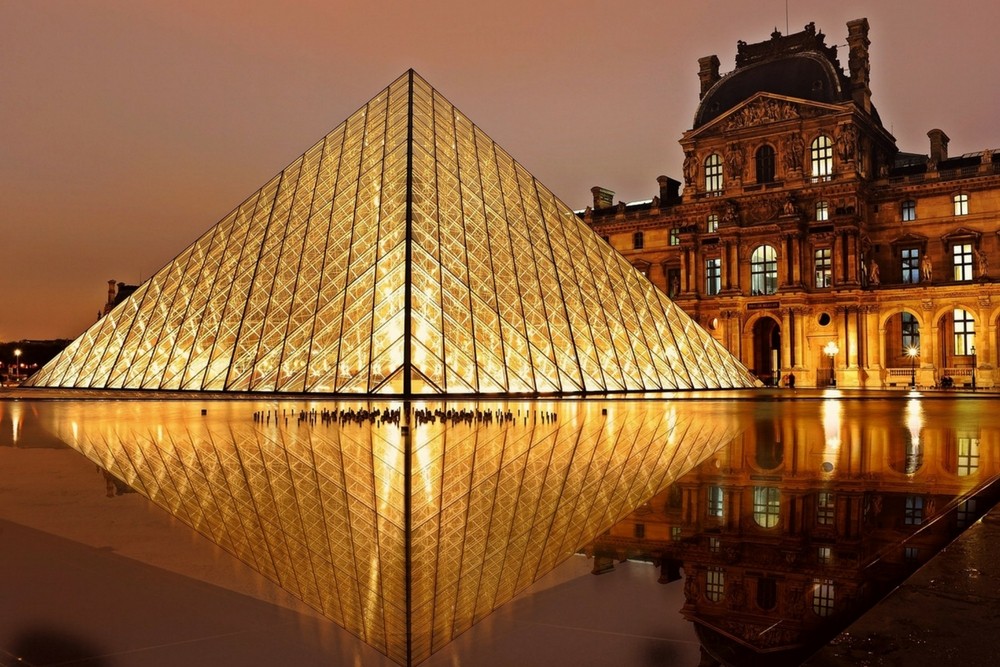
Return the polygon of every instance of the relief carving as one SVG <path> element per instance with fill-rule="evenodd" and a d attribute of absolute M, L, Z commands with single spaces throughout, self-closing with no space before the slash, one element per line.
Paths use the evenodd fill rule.
<path fill-rule="evenodd" d="M 740 144 L 734 142 L 729 145 L 726 158 L 731 178 L 736 179 L 741 179 L 746 160 L 746 152 L 744 147 Z"/>
<path fill-rule="evenodd" d="M 766 99 L 749 104 L 728 119 L 724 128 L 726 130 L 733 130 L 768 123 L 799 118 L 800 114 L 796 106 L 788 102 Z"/>
<path fill-rule="evenodd" d="M 784 143 L 783 154 L 783 160 L 786 171 L 802 170 L 803 156 L 805 148 L 802 138 L 797 133 L 786 139 Z"/>

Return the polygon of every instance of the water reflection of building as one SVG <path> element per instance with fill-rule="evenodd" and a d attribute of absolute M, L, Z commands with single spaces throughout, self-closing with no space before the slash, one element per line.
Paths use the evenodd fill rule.
<path fill-rule="evenodd" d="M 686 603 L 680 613 L 696 625 L 709 661 L 742 665 L 765 659 L 767 664 L 797 663 L 927 560 L 997 500 L 992 481 L 1000 469 L 998 432 L 973 425 L 924 426 L 920 403 L 911 400 L 902 419 L 887 418 L 882 404 L 861 408 L 870 412 L 846 423 L 840 420 L 840 403 L 831 401 L 824 405 L 822 439 L 814 424 L 765 419 L 600 537 L 586 550 L 595 556 L 595 572 L 611 570 L 616 559 L 637 558 L 660 563 L 662 584 L 684 578 Z"/>
<path fill-rule="evenodd" d="M 949 137 L 939 129 L 931 130 L 928 154 L 901 153 L 873 105 L 869 77 L 869 22 L 863 19 L 848 22 L 846 69 L 811 23 L 801 32 L 752 44 L 739 42 L 735 70 L 722 76 L 717 56 L 700 58 L 701 95 L 693 126 L 679 141 L 685 153 L 683 198 L 679 182 L 661 175 L 658 195 L 650 202 L 614 204 L 614 192 L 594 187 L 594 205 L 582 217 L 765 381 L 794 373 L 799 384 L 874 387 L 936 384 L 948 376 L 958 385 L 993 386 L 997 359 L 997 216 L 1000 187 L 1000 151 L 986 150 L 955 157 L 948 154 Z"/>

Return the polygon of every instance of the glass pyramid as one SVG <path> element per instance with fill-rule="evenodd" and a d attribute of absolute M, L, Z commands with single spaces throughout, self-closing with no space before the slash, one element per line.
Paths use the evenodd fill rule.
<path fill-rule="evenodd" d="M 203 400 L 123 400 L 48 401 L 38 409 L 47 428 L 104 469 L 399 664 L 418 664 L 516 595 L 739 434 L 742 427 L 724 403 L 695 401 L 607 401 L 569 400 L 467 405 L 399 402 L 342 404 Z M 410 419 L 411 427 L 326 418 L 333 410 L 401 410 L 403 414 L 443 410 L 510 412 L 509 419 L 447 421 Z"/>
<path fill-rule="evenodd" d="M 756 381 L 740 363 L 592 231 L 576 215 L 419 76 L 410 70 L 303 154 L 170 262 L 30 379 L 28 386 L 122 389 L 351 394 L 558 394 L 755 386 Z"/>

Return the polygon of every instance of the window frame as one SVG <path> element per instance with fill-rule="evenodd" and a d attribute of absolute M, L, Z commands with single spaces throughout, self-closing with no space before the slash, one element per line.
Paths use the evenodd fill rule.
<path fill-rule="evenodd" d="M 635 231 L 637 232 L 633 232 L 632 245 L 633 243 L 633 249 L 637 250 L 644 249 L 644 232 L 640 231 Z"/>
<path fill-rule="evenodd" d="M 755 296 L 774 295 L 777 291 L 778 270 L 777 263 L 777 250 L 769 244 L 758 245 L 752 252 L 750 265 L 751 273 L 750 285 L 751 289 L 751 295 Z"/>
<path fill-rule="evenodd" d="M 915 315 L 908 312 L 904 311 L 900 313 L 901 350 L 900 354 L 908 354 L 908 350 L 912 347 L 919 351 L 920 347 L 920 332 L 919 321 Z"/>
<path fill-rule="evenodd" d="M 753 486 L 753 520 L 760 528 L 774 528 L 780 524 L 780 508 L 781 496 L 780 491 L 777 487 L 759 486 Z"/>
<path fill-rule="evenodd" d="M 774 148 L 768 144 L 762 144 L 755 152 L 755 176 L 757 184 L 775 183 L 776 173 L 776 152 Z"/>
<path fill-rule="evenodd" d="M 833 287 L 833 281 L 832 248 L 830 247 L 814 248 L 814 287 L 818 289 L 826 289 Z"/>
<path fill-rule="evenodd" d="M 721 258 L 717 257 L 705 258 L 705 295 L 712 296 L 718 295 L 721 291 Z"/>
<path fill-rule="evenodd" d="M 910 199 L 902 201 L 900 208 L 900 216 L 902 222 L 912 222 L 917 220 L 916 205 L 916 200 Z"/>
<path fill-rule="evenodd" d="M 953 334 L 954 354 L 957 356 L 970 356 L 975 345 L 975 320 L 972 313 L 961 308 L 957 308 L 953 310 Z"/>
<path fill-rule="evenodd" d="M 716 213 L 710 213 L 706 218 L 706 233 L 717 233 L 719 226 L 719 220 L 720 216 Z"/>
<path fill-rule="evenodd" d="M 829 211 L 829 202 L 825 200 L 820 200 L 815 203 L 815 220 L 819 222 L 828 221 L 830 216 Z"/>
<path fill-rule="evenodd" d="M 953 273 L 953 280 L 964 282 L 972 281 L 974 276 L 973 271 L 973 259 L 974 251 L 972 243 L 955 243 L 952 247 Z"/>
<path fill-rule="evenodd" d="M 706 157 L 704 165 L 705 191 L 709 193 L 720 193 L 724 190 L 725 182 L 723 170 L 723 162 L 721 156 L 717 153 L 713 153 Z"/>
<path fill-rule="evenodd" d="M 810 143 L 810 155 L 811 175 L 813 179 L 829 180 L 833 174 L 833 142 L 828 135 L 820 134 Z"/>
<path fill-rule="evenodd" d="M 921 280 L 921 265 L 922 255 L 920 247 L 900 247 L 900 256 L 901 280 L 903 284 L 918 284 Z"/>
<path fill-rule="evenodd" d="M 969 215 L 969 206 L 970 198 L 968 193 L 958 193 L 952 196 L 953 204 L 953 212 L 954 216 L 965 216 Z"/>

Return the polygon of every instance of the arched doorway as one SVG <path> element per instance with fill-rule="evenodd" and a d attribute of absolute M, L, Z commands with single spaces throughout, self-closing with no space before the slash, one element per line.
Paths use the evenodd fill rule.
<path fill-rule="evenodd" d="M 779 323 L 771 317 L 763 316 L 753 324 L 753 370 L 757 377 L 768 386 L 777 386 L 780 382 L 780 358 L 781 340 Z"/>

